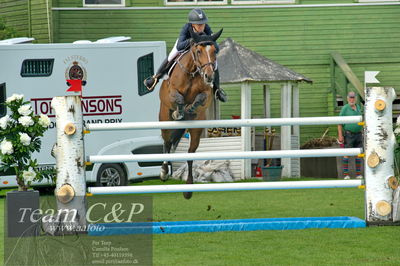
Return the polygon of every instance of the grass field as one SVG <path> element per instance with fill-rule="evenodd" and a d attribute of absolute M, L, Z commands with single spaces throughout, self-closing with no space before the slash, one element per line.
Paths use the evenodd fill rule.
<path fill-rule="evenodd" d="M 316 229 L 281 231 L 226 232 L 212 233 L 195 233 L 168 235 L 153 235 L 153 265 L 400 265 L 400 227 L 371 227 L 358 229 Z M 153 215 L 155 221 L 201 220 L 282 217 L 343 216 L 354 216 L 364 218 L 364 191 L 356 188 L 320 189 L 220 192 L 209 192 L 195 193 L 191 200 L 183 199 L 182 193 L 160 194 L 153 194 Z M 1 218 L 3 219 L 4 197 L 0 197 Z M 160 184 L 159 181 L 147 181 L 143 184 Z M 3 225 L 0 224 L 0 233 L 3 237 Z M 3 256 L 3 243 L 1 242 L 1 255 Z"/>

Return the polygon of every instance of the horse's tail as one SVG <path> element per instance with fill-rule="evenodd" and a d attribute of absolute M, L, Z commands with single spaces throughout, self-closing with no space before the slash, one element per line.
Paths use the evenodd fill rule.
<path fill-rule="evenodd" d="M 174 129 L 176 130 L 172 130 L 170 137 L 171 142 L 172 146 L 172 151 L 173 153 L 176 149 L 181 139 L 185 132 L 185 129 Z"/>

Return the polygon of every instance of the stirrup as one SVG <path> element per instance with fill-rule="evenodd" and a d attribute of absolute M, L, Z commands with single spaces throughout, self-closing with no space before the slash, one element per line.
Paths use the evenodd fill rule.
<path fill-rule="evenodd" d="M 155 76 L 154 76 L 150 78 L 154 79 L 152 86 L 149 88 L 146 83 L 146 81 L 149 79 L 145 79 L 144 82 L 145 87 L 150 91 L 153 91 L 155 87 L 158 82 L 158 78 Z"/>

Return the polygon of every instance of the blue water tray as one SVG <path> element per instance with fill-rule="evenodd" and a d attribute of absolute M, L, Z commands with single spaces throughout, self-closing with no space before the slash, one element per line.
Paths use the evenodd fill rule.
<path fill-rule="evenodd" d="M 311 217 L 289 218 L 270 218 L 248 219 L 222 220 L 190 221 L 161 222 L 145 223 L 111 223 L 93 224 L 89 225 L 88 234 L 94 236 L 116 235 L 139 234 L 175 234 L 180 233 L 203 232 L 238 231 L 274 230 L 293 230 L 315 228 L 362 228 L 366 227 L 366 222 L 359 218 L 342 216 L 344 217 Z"/>

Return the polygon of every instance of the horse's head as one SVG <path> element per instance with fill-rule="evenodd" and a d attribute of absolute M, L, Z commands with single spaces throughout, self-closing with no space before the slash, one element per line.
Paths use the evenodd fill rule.
<path fill-rule="evenodd" d="M 190 31 L 191 37 L 193 41 L 191 47 L 191 51 L 194 63 L 196 66 L 205 83 L 211 86 L 214 80 L 214 72 L 216 69 L 216 41 L 220 36 L 223 30 L 223 29 L 214 34 L 210 36 L 206 35 L 201 35 L 196 33 L 192 30 Z"/>

